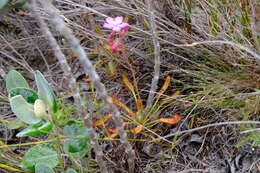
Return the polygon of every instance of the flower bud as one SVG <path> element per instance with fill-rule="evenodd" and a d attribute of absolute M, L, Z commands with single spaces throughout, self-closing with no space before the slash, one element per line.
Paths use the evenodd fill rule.
<path fill-rule="evenodd" d="M 43 101 L 39 99 L 37 99 L 34 104 L 34 112 L 37 117 L 42 117 L 40 118 L 47 117 L 48 117 L 46 110 L 46 107 Z"/>

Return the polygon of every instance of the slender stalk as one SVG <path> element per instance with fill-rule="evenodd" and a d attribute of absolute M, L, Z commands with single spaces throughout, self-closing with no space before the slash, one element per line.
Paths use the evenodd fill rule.
<path fill-rule="evenodd" d="M 124 130 L 123 124 L 123 120 L 121 119 L 119 110 L 117 108 L 113 103 L 111 98 L 107 93 L 103 83 L 100 81 L 100 77 L 99 76 L 95 70 L 91 62 L 87 56 L 84 50 L 79 43 L 78 39 L 76 39 L 72 32 L 70 28 L 67 27 L 65 23 L 61 18 L 59 15 L 59 11 L 52 4 L 50 0 L 45 0 L 44 2 L 40 1 L 45 10 L 48 14 L 50 20 L 55 27 L 57 31 L 61 33 L 67 40 L 71 47 L 72 51 L 76 53 L 79 60 L 80 64 L 83 68 L 85 73 L 89 75 L 91 79 L 93 86 L 94 86 L 99 97 L 107 103 L 108 111 L 113 115 L 112 118 L 115 124 L 120 136 L 120 140 L 123 145 L 124 145 L 126 153 L 128 154 L 128 160 L 129 172 L 132 173 L 134 172 L 135 164 L 134 162 L 135 156 L 134 150 L 133 150 L 131 145 L 128 140 L 126 132 Z"/>
<path fill-rule="evenodd" d="M 206 41 L 202 41 L 194 42 L 190 44 L 172 44 L 173 46 L 180 47 L 191 47 L 199 45 L 208 44 L 220 45 L 223 44 L 230 45 L 235 48 L 242 50 L 248 53 L 249 54 L 250 54 L 257 59 L 260 60 L 260 55 L 255 52 L 249 48 L 246 47 L 240 44 L 232 42 L 232 41 L 215 40 L 204 40 Z"/>
<path fill-rule="evenodd" d="M 240 132 L 240 134 L 244 134 L 254 132 L 260 131 L 260 128 L 254 128 L 256 129 L 251 129 Z"/>
<path fill-rule="evenodd" d="M 229 121 L 227 122 L 222 122 L 210 124 L 203 126 L 191 129 L 180 131 L 175 132 L 162 137 L 163 138 L 167 138 L 172 137 L 176 135 L 182 135 L 187 133 L 191 133 L 197 131 L 202 130 L 206 128 L 221 126 L 226 125 L 231 125 L 248 124 L 260 124 L 260 122 L 258 121 Z M 154 139 L 157 140 L 159 139 Z"/>
<path fill-rule="evenodd" d="M 146 3 L 148 7 L 149 15 L 149 19 L 151 30 L 151 34 L 153 42 L 154 48 L 154 75 L 152 81 L 151 86 L 148 97 L 146 107 L 148 110 L 152 105 L 152 104 L 154 97 L 156 91 L 158 87 L 158 83 L 160 72 L 160 44 L 158 40 L 158 37 L 156 32 L 156 28 L 154 12 L 152 2 L 151 0 L 146 0 Z"/>
<path fill-rule="evenodd" d="M 36 18 L 39 22 L 41 30 L 45 37 L 49 42 L 52 49 L 53 49 L 54 53 L 58 60 L 62 70 L 63 70 L 64 74 L 68 80 L 69 82 L 69 88 L 71 89 L 73 98 L 74 98 L 75 103 L 80 111 L 80 114 L 85 118 L 83 118 L 85 126 L 90 127 L 91 145 L 93 147 L 97 157 L 97 161 L 99 164 L 102 173 L 108 173 L 105 162 L 103 159 L 104 154 L 103 153 L 102 149 L 98 142 L 97 137 L 97 135 L 94 128 L 93 127 L 92 120 L 85 117 L 88 117 L 88 112 L 85 106 L 79 93 L 79 90 L 76 84 L 76 80 L 71 71 L 71 69 L 61 49 L 56 40 L 50 31 L 47 25 L 36 10 L 37 6 L 36 1 L 34 0 L 29 0 L 31 8 Z"/>

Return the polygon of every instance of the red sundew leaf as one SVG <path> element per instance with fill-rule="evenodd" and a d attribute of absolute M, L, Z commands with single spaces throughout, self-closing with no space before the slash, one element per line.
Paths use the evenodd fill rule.
<path fill-rule="evenodd" d="M 117 135 L 118 137 L 118 133 L 114 133 L 116 134 L 113 134 L 110 136 L 112 139 L 116 137 Z"/>
<path fill-rule="evenodd" d="M 179 114 L 174 114 L 172 117 L 168 118 L 160 118 L 159 121 L 163 123 L 174 125 L 178 123 L 182 118 Z"/>
<path fill-rule="evenodd" d="M 118 131 L 114 128 L 109 128 L 107 129 L 110 134 L 111 134 L 108 138 L 114 139 L 112 138 L 114 138 L 118 135 Z"/>
<path fill-rule="evenodd" d="M 157 98 L 158 100 L 165 91 L 166 91 L 169 86 L 171 79 L 171 77 L 169 76 L 167 76 L 164 83 L 157 96 Z"/>
<path fill-rule="evenodd" d="M 110 134 L 114 134 L 118 132 L 117 131 L 115 128 L 109 128 L 107 129 Z"/>
<path fill-rule="evenodd" d="M 127 77 L 125 73 L 122 74 L 122 79 L 127 88 L 132 92 L 134 96 L 135 96 L 135 91 L 134 87 Z M 143 107 L 142 100 L 138 98 L 135 97 L 135 102 L 136 104 L 137 110 L 139 111 L 143 111 Z M 132 113 L 128 112 L 132 117 Z"/>
<path fill-rule="evenodd" d="M 122 79 L 124 83 L 130 91 L 134 93 L 134 87 L 133 86 L 127 77 L 125 73 L 122 74 Z"/>
<path fill-rule="evenodd" d="M 142 101 L 141 99 L 136 99 L 135 101 L 138 112 L 139 111 L 143 112 L 144 110 L 143 106 Z"/>
<path fill-rule="evenodd" d="M 123 103 L 117 98 L 115 94 L 114 95 L 113 93 L 112 98 L 113 103 L 122 108 L 129 113 L 130 116 L 135 117 L 136 115 L 136 113 L 135 113 Z"/>
<path fill-rule="evenodd" d="M 108 128 L 107 131 L 112 135 L 110 135 L 104 139 L 110 140 L 114 139 L 118 134 L 118 131 L 114 128 Z"/>
<path fill-rule="evenodd" d="M 131 117 L 136 117 L 136 113 L 132 112 L 128 112 Z"/>
<path fill-rule="evenodd" d="M 177 91 L 169 97 L 168 97 L 164 99 L 163 98 L 162 104 L 166 104 L 172 102 L 170 101 L 174 101 L 174 97 L 173 99 L 172 97 L 180 95 L 182 93 L 179 91 Z"/>
<path fill-rule="evenodd" d="M 107 139 L 111 139 L 115 138 L 118 134 L 118 132 L 116 128 L 108 128 L 107 131 L 108 132 L 111 134 L 108 138 L 107 136 Z M 127 126 L 129 123 L 130 122 L 123 122 L 123 127 Z"/>
<path fill-rule="evenodd" d="M 134 134 L 138 134 L 143 130 L 143 126 L 140 125 L 134 128 L 129 130 L 130 132 Z"/>
<path fill-rule="evenodd" d="M 113 103 L 122 108 L 126 107 L 126 105 L 121 102 L 114 93 L 111 97 L 113 102 Z"/>
<path fill-rule="evenodd" d="M 105 122 L 109 120 L 112 116 L 111 114 L 109 114 L 105 115 L 105 117 L 103 119 L 99 120 L 93 120 L 93 125 L 96 127 L 100 126 L 104 126 Z"/>

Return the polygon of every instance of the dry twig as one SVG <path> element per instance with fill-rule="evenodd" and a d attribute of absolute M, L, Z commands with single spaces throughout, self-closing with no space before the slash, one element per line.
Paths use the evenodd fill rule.
<path fill-rule="evenodd" d="M 204 41 L 194 42 L 190 44 L 174 44 L 175 46 L 180 47 L 192 47 L 197 45 L 206 44 L 225 44 L 230 45 L 235 48 L 242 50 L 253 56 L 257 59 L 260 60 L 260 55 L 259 55 L 255 52 L 248 48 L 240 44 L 235 43 L 231 41 L 217 40 L 206 40 Z"/>
<path fill-rule="evenodd" d="M 148 0 L 146 0 L 146 4 L 148 5 L 149 19 L 151 29 L 152 37 L 154 48 L 154 75 L 152 80 L 151 87 L 149 93 L 149 95 L 147 100 L 147 104 L 146 105 L 148 109 L 152 104 L 154 98 L 154 94 L 156 90 L 158 87 L 158 83 L 160 72 L 160 44 L 158 40 L 158 37 L 156 31 L 156 27 L 154 13 L 152 1 Z"/>
<path fill-rule="evenodd" d="M 203 126 L 187 130 L 180 131 L 173 133 L 170 134 L 163 137 L 161 138 L 167 138 L 172 137 L 176 135 L 182 135 L 187 133 L 191 133 L 197 131 L 207 128 L 219 126 L 228 125 L 246 124 L 260 124 L 260 122 L 258 121 L 230 121 L 226 122 L 222 122 L 210 124 Z M 155 141 L 159 139 L 154 139 L 154 141 Z"/>
<path fill-rule="evenodd" d="M 240 132 L 240 134 L 244 134 L 254 132 L 259 132 L 260 134 L 260 128 L 254 128 L 256 129 L 251 129 Z"/>

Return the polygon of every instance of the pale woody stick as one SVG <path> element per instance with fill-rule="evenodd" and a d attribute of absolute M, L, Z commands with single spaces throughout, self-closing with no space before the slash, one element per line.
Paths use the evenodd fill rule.
<path fill-rule="evenodd" d="M 153 1 L 149 0 L 146 0 L 146 4 L 148 7 L 149 17 L 149 21 L 151 30 L 151 34 L 153 42 L 154 48 L 154 75 L 152 80 L 151 87 L 149 93 L 149 95 L 147 101 L 146 108 L 149 109 L 153 103 L 154 95 L 158 87 L 158 84 L 160 72 L 160 45 L 156 31 L 156 27 L 154 14 L 153 5 Z"/>

